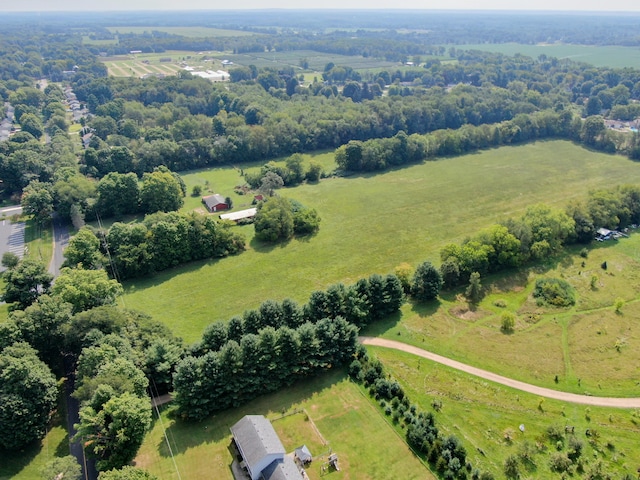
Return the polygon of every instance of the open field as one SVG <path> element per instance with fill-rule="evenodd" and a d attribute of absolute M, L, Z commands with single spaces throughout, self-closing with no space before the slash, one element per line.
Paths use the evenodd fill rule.
<path fill-rule="evenodd" d="M 585 260 L 574 251 L 562 257 L 558 262 L 538 266 L 525 271 L 488 278 L 482 282 L 488 294 L 473 311 L 464 299 L 454 294 L 447 294 L 436 304 L 419 305 L 405 304 L 400 318 L 374 325 L 368 333 L 411 344 L 460 361 L 509 377 L 553 389 L 598 396 L 638 396 L 638 380 L 640 361 L 640 330 L 637 325 L 640 314 L 638 261 L 625 252 L 640 252 L 640 233 L 633 233 L 630 238 L 620 240 L 618 244 L 595 244 Z M 564 309 L 537 306 L 530 298 L 535 279 L 543 276 L 563 278 L 571 283 L 578 291 L 578 300 L 574 308 Z M 516 325 L 513 334 L 502 333 L 500 315 L 504 310 L 516 313 Z M 620 297 L 625 303 L 619 314 L 615 312 L 614 303 Z M 593 274 L 599 278 L 593 289 L 590 285 Z M 605 260 L 609 266 L 606 272 L 600 266 Z"/>
<path fill-rule="evenodd" d="M 100 60 L 104 63 L 108 70 L 109 76 L 126 77 L 132 76 L 141 77 L 148 74 L 175 75 L 177 72 L 182 70 L 183 64 L 189 65 L 201 70 L 212 70 L 225 69 L 228 67 L 223 67 L 220 61 L 212 58 L 214 54 L 203 53 L 199 54 L 189 51 L 169 51 L 162 53 L 144 53 L 101 58 Z M 171 59 L 171 62 L 161 62 L 160 59 Z M 205 62 L 203 58 L 205 56 L 210 59 Z"/>
<path fill-rule="evenodd" d="M 640 429 L 637 411 L 580 406 L 536 397 L 466 375 L 448 368 L 411 355 L 382 348 L 369 348 L 384 364 L 387 372 L 391 373 L 401 384 L 411 400 L 423 410 L 433 412 L 441 432 L 446 435 L 453 434 L 461 439 L 474 466 L 494 474 L 496 478 L 503 478 L 503 462 L 508 455 L 520 456 L 527 443 L 531 454 L 530 461 L 520 461 L 521 478 L 561 478 L 557 472 L 552 472 L 549 467 L 551 456 L 558 450 L 567 452 L 570 434 L 564 433 L 565 426 L 573 427 L 575 437 L 583 444 L 582 457 L 586 473 L 598 462 L 602 462 L 604 472 L 614 474 L 613 478 L 620 478 L 624 472 L 634 475 L 640 459 L 637 440 Z M 557 426 L 563 435 L 559 446 L 547 438 L 546 431 L 551 426 Z M 441 412 L 436 412 L 431 405 L 434 399 L 442 402 Z M 587 430 L 597 432 L 598 438 L 586 435 Z M 519 425 L 524 425 L 524 433 L 519 430 Z M 512 440 L 504 439 L 506 433 Z"/>
<path fill-rule="evenodd" d="M 173 27 L 169 26 L 155 26 L 151 27 L 147 26 L 119 26 L 115 27 L 105 27 L 111 32 L 115 34 L 138 34 L 150 33 L 154 31 L 180 36 L 197 38 L 208 37 L 236 37 L 258 35 L 260 34 L 239 30 L 231 30 L 206 27 L 188 26 Z"/>
<path fill-rule="evenodd" d="M 402 438 L 396 435 L 385 419 L 362 393 L 358 387 L 347 379 L 342 371 L 334 371 L 299 383 L 278 393 L 264 396 L 241 408 L 230 410 L 198 423 L 186 423 L 169 418 L 166 410 L 162 412 L 162 421 L 156 420 L 136 459 L 136 464 L 165 480 L 177 479 L 176 466 L 183 479 L 214 478 L 221 480 L 232 479 L 230 468 L 232 458 L 229 448 L 231 439 L 229 427 L 246 414 L 262 414 L 271 419 L 287 451 L 292 451 L 306 442 L 315 458 L 307 472 L 311 480 L 319 480 L 322 455 L 327 455 L 329 447 L 338 454 L 341 471 L 323 475 L 322 479 L 369 479 L 373 480 L 398 479 L 433 479 L 432 474 L 411 452 Z M 283 413 L 293 413 L 297 409 L 304 409 L 319 431 L 321 438 L 305 418 L 305 413 L 299 413 L 279 419 Z M 163 434 L 163 425 L 166 430 L 173 455 L 172 459 Z"/>
<path fill-rule="evenodd" d="M 317 184 L 282 190 L 280 194 L 297 200 L 317 210 L 322 219 L 319 233 L 312 237 L 294 239 L 286 243 L 268 246 L 253 241 L 252 226 L 240 227 L 248 241 L 248 251 L 234 257 L 183 266 L 158 275 L 125 285 L 127 306 L 147 312 L 170 327 L 189 342 L 197 340 L 207 324 L 219 320 L 226 320 L 269 299 L 291 298 L 304 303 L 312 291 L 338 282 L 351 283 L 369 274 L 392 272 L 397 265 L 406 262 L 414 266 L 425 260 L 437 261 L 440 249 L 447 243 L 456 242 L 497 221 L 522 214 L 528 206 L 540 202 L 563 206 L 571 199 L 584 197 L 590 189 L 640 180 L 640 170 L 636 164 L 624 158 L 591 152 L 565 141 L 550 141 L 515 147 L 508 147 L 406 167 L 385 173 L 326 179 Z M 239 175 L 218 176 L 217 192 L 227 197 L 241 180 Z M 185 178 L 190 192 L 195 179 L 187 174 Z"/>
<path fill-rule="evenodd" d="M 535 58 L 542 54 L 561 59 L 567 58 L 576 61 L 588 63 L 598 67 L 607 67 L 620 68 L 629 67 L 638 68 L 640 64 L 640 48 L 619 46 L 594 46 L 555 44 L 547 45 L 526 45 L 511 43 L 505 44 L 482 44 L 448 45 L 463 50 L 472 49 L 503 53 L 511 56 L 519 53 L 523 55 Z"/>
<path fill-rule="evenodd" d="M 347 56 L 336 54 L 331 54 L 307 50 L 299 50 L 295 51 L 273 52 L 238 54 L 231 54 L 224 57 L 237 64 L 246 66 L 252 64 L 259 68 L 270 67 L 281 65 L 291 66 L 298 69 L 302 70 L 300 66 L 300 60 L 304 58 L 308 61 L 310 70 L 323 71 L 326 64 L 332 62 L 337 65 L 347 65 L 351 67 L 355 70 L 381 68 L 397 68 L 401 65 L 397 62 L 389 62 L 373 58 L 368 58 L 357 56 Z"/>

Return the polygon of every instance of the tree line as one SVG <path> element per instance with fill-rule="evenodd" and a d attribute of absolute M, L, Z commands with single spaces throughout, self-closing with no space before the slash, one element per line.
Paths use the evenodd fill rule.
<path fill-rule="evenodd" d="M 256 310 L 249 310 L 225 323 L 217 322 L 206 328 L 201 342 L 192 347 L 192 355 L 187 357 L 178 365 L 174 379 L 175 400 L 180 415 L 189 419 L 201 419 L 217 411 L 242 404 L 266 392 L 274 391 L 320 371 L 348 363 L 356 350 L 358 329 L 370 322 L 396 312 L 404 301 L 404 294 L 400 280 L 394 275 L 374 275 L 348 287 L 342 284 L 333 285 L 325 291 L 313 291 L 308 303 L 301 307 L 291 300 L 280 302 L 268 300 Z"/>
<path fill-rule="evenodd" d="M 70 241 L 65 256 L 66 265 L 88 269 L 104 268 L 113 277 L 121 280 L 143 276 L 154 272 L 158 272 L 187 262 L 230 255 L 242 252 L 245 248 L 245 238 L 239 234 L 232 232 L 229 224 L 216 222 L 211 216 L 196 213 L 182 214 L 176 212 L 160 213 L 146 216 L 142 222 L 132 224 L 116 222 L 105 232 L 95 232 L 88 228 L 83 228 Z"/>

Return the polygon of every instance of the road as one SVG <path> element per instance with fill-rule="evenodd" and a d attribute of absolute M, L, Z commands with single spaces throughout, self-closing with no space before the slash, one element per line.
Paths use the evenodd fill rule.
<path fill-rule="evenodd" d="M 543 397 L 578 404 L 618 408 L 640 408 L 640 398 L 626 398 L 600 397 L 567 393 L 537 386 L 501 376 L 491 372 L 468 365 L 401 342 L 373 337 L 360 337 L 360 342 L 365 345 L 384 347 L 410 353 L 484 379 L 522 391 Z"/>
<path fill-rule="evenodd" d="M 61 222 L 58 216 L 54 212 L 53 219 L 53 249 L 52 258 L 48 268 L 49 273 L 53 274 L 55 279 L 60 273 L 60 269 L 64 260 L 64 256 L 63 252 L 69 241 L 69 231 L 67 226 Z"/>
<path fill-rule="evenodd" d="M 13 206 L 0 209 L 0 257 L 7 252 L 15 253 L 21 259 L 24 257 L 24 245 L 25 222 L 12 222 L 6 217 L 10 217 L 14 215 L 20 215 L 22 211 L 21 206 Z M 0 271 L 4 271 L 4 267 L 0 267 Z"/>

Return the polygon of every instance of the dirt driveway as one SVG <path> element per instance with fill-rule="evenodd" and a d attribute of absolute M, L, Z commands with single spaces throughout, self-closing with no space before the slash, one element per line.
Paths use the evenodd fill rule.
<path fill-rule="evenodd" d="M 553 390 L 518 381 L 450 359 L 410 345 L 396 341 L 373 337 L 359 337 L 361 344 L 389 348 L 413 354 L 487 380 L 529 393 L 543 397 L 574 403 L 588 405 L 621 408 L 640 408 L 640 398 L 622 398 L 587 396 Z"/>

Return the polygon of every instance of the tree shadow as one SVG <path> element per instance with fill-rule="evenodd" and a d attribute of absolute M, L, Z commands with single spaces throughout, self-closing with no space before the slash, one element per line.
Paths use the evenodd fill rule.
<path fill-rule="evenodd" d="M 249 244 L 252 249 L 258 253 L 269 253 L 275 250 L 286 248 L 290 243 L 292 239 L 281 240 L 271 243 L 258 240 L 254 237 L 250 240 Z"/>
<path fill-rule="evenodd" d="M 164 436 L 157 446 L 157 450 L 162 457 L 169 457 L 207 443 L 219 442 L 230 436 L 230 427 L 247 414 L 260 414 L 272 418 L 276 412 L 280 414 L 289 410 L 341 382 L 347 378 L 346 370 L 341 367 L 309 378 L 299 380 L 290 386 L 273 393 L 263 395 L 239 407 L 219 412 L 199 422 L 193 422 L 173 417 L 170 425 L 166 427 L 166 436 L 171 446 L 170 450 Z M 170 409 L 176 408 L 169 406 L 163 406 Z"/>
<path fill-rule="evenodd" d="M 374 337 L 381 336 L 388 331 L 396 327 L 402 317 L 401 312 L 398 311 L 379 320 L 373 322 L 367 325 L 360 330 L 360 335 L 365 336 L 370 336 Z"/>
<path fill-rule="evenodd" d="M 3 460 L 0 463 L 0 478 L 14 478 L 32 462 L 42 449 L 42 442 L 38 440 L 33 442 L 24 448 L 17 450 L 7 450 L 0 448 L 0 458 Z M 67 452 L 68 450 L 68 442 L 67 444 Z"/>

